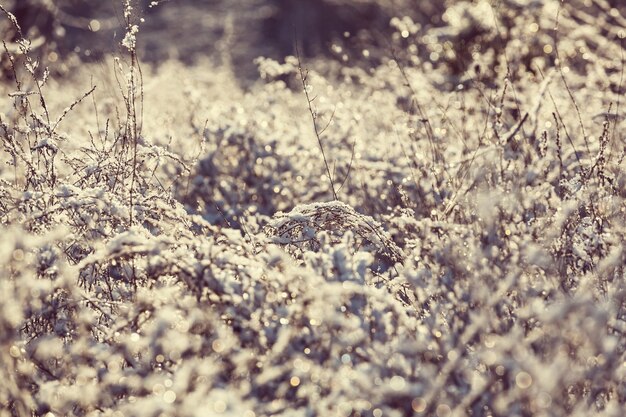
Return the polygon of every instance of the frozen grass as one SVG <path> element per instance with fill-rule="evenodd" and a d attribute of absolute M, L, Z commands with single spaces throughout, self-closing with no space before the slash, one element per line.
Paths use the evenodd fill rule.
<path fill-rule="evenodd" d="M 369 50 L 355 66 L 313 60 L 304 80 L 297 57 L 257 60 L 260 81 L 247 91 L 238 87 L 228 67 L 187 66 L 172 61 L 153 69 L 141 68 L 135 50 L 142 26 L 126 1 L 124 55 L 102 67 L 86 65 L 64 79 L 54 79 L 35 61 L 33 47 L 5 11 L 7 49 L 3 55 L 0 193 L 0 417 L 8 416 L 429 416 L 622 416 L 626 401 L 626 189 L 624 121 L 624 10 L 616 1 L 530 2 L 507 0 L 494 9 L 486 2 L 450 1 L 438 24 L 424 26 L 402 16 L 391 21 L 393 32 L 385 47 Z"/>

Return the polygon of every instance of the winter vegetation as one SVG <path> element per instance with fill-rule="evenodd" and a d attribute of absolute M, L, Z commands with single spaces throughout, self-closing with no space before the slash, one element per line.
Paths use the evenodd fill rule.
<path fill-rule="evenodd" d="M 0 87 L 0 416 L 221 417 L 623 416 L 626 405 L 626 120 L 624 115 L 626 6 L 622 0 L 448 0 L 439 2 L 351 0 L 235 0 L 230 7 L 217 0 L 149 2 L 96 2 L 81 10 L 71 1 L 0 0 L 0 28 L 3 38 Z M 210 14 L 226 13 L 206 55 L 186 51 L 198 41 L 194 27 L 169 39 L 158 30 L 173 30 L 159 19 L 206 15 L 205 28 L 214 23 Z M 252 10 L 258 24 L 242 25 L 239 18 Z M 240 41 L 253 46 L 244 57 Z"/>

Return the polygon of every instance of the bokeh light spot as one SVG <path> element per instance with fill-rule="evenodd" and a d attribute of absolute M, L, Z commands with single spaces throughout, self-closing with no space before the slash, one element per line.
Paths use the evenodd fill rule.
<path fill-rule="evenodd" d="M 524 371 L 522 371 L 517 374 L 515 379 L 516 383 L 517 386 L 522 389 L 526 389 L 530 387 L 532 384 L 532 379 L 531 375 Z"/>

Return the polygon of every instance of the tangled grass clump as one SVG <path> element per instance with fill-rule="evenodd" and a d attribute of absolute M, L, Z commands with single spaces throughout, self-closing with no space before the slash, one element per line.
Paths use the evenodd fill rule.
<path fill-rule="evenodd" d="M 349 231 L 359 239 L 354 242 L 356 250 L 368 250 L 368 245 L 373 247 L 374 251 L 379 254 L 392 265 L 402 261 L 402 253 L 383 228 L 371 217 L 357 213 L 353 208 L 344 203 L 335 201 L 331 202 L 297 206 L 290 213 L 277 213 L 267 225 L 265 231 L 267 235 L 271 237 L 272 242 L 286 247 L 288 251 L 303 253 L 307 251 L 318 251 L 321 245 L 319 233 L 326 232 L 331 244 L 339 242 L 344 234 Z"/>

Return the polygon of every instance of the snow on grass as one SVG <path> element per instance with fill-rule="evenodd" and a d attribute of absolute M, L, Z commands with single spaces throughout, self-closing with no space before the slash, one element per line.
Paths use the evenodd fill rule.
<path fill-rule="evenodd" d="M 332 120 L 322 139 L 332 175 L 340 185 L 334 201 L 301 89 L 295 58 L 257 60 L 261 79 L 247 90 L 239 87 L 229 69 L 169 62 L 143 73 L 143 85 L 133 64 L 118 59 L 118 86 L 92 76 L 95 67 L 86 65 L 66 80 L 37 70 L 33 60 L 15 54 L 2 78 L 0 218 L 0 416 L 44 415 L 83 416 L 455 416 L 565 416 L 620 415 L 626 401 L 626 270 L 626 181 L 620 100 L 623 93 L 617 26 L 626 18 L 608 4 L 502 1 L 498 7 L 462 0 L 451 2 L 436 25 L 403 15 L 390 20 L 395 61 L 387 49 L 369 45 L 373 55 L 387 58 L 346 67 L 320 60 L 309 74 L 317 117 Z M 142 34 L 129 26 L 124 45 L 133 51 Z M 550 34 L 561 6 L 557 46 Z M 8 15 L 13 39 L 20 36 Z M 602 10 L 605 22 L 591 19 Z M 561 63 L 556 62 L 555 47 L 560 47 Z"/>

